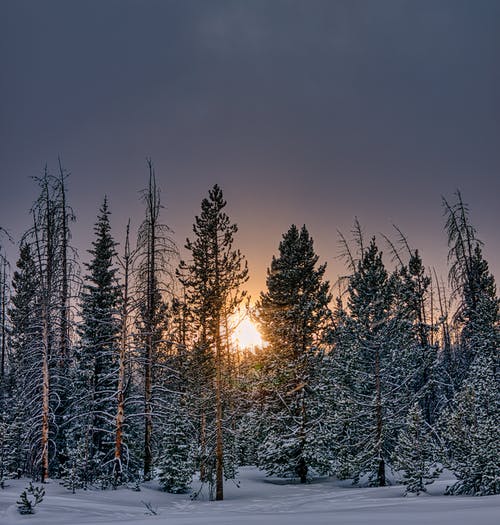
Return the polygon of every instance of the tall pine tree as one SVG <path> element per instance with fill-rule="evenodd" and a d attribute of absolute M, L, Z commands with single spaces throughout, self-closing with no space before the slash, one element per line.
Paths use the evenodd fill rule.
<path fill-rule="evenodd" d="M 248 277 L 247 265 L 239 250 L 233 248 L 234 236 L 238 229 L 236 224 L 232 224 L 224 209 L 226 205 L 221 188 L 215 185 L 201 204 L 201 214 L 195 218 L 193 229 L 195 236 L 194 241 L 188 240 L 186 246 L 191 256 L 190 262 L 181 262 L 179 273 L 180 279 L 185 288 L 187 298 L 192 304 L 192 310 L 199 328 L 199 342 L 196 346 L 201 352 L 199 362 L 205 364 L 202 369 L 210 375 L 201 378 L 210 394 L 212 409 L 210 416 L 206 406 L 202 408 L 200 423 L 200 447 L 205 450 L 206 461 L 202 467 L 208 469 L 212 463 L 215 468 L 215 500 L 223 500 L 224 470 L 226 474 L 233 469 L 224 464 L 224 447 L 227 434 L 230 430 L 224 408 L 228 405 L 224 389 L 224 377 L 228 361 L 228 337 L 224 337 L 228 318 L 242 301 L 245 294 L 239 289 Z M 209 446 L 213 437 L 213 449 Z M 213 391 L 210 385 L 213 380 Z"/>
<path fill-rule="evenodd" d="M 257 306 L 259 323 L 262 335 L 269 344 L 266 367 L 264 421 L 264 440 L 258 451 L 259 465 L 269 473 L 287 477 L 298 477 L 302 483 L 306 482 L 312 469 L 323 474 L 329 472 L 330 466 L 328 435 L 325 425 L 326 406 L 321 374 L 322 353 L 326 327 L 330 316 L 329 303 L 329 282 L 324 280 L 325 264 L 317 266 L 318 257 L 314 251 L 313 242 L 305 226 L 299 229 L 294 224 L 284 235 L 279 247 L 279 257 L 273 257 L 267 278 L 267 291 L 262 293 Z"/>
<path fill-rule="evenodd" d="M 120 297 L 120 289 L 116 279 L 117 270 L 113 264 L 116 256 L 115 245 L 111 233 L 108 204 L 105 197 L 94 229 L 95 239 L 89 252 L 92 257 L 91 263 L 86 264 L 87 272 L 81 297 L 81 314 L 82 320 L 79 327 L 80 341 L 76 357 L 75 384 L 72 412 L 78 416 L 73 427 L 73 447 L 83 441 L 86 445 L 86 460 L 89 467 L 88 480 L 110 475 L 114 453 L 114 444 L 113 435 L 117 386 L 117 364 L 120 329 L 118 313 Z"/>
<path fill-rule="evenodd" d="M 349 279 L 347 311 L 339 304 L 336 314 L 336 324 L 334 332 L 333 369 L 338 392 L 335 432 L 339 449 L 340 470 L 343 475 L 351 475 L 356 482 L 362 474 L 368 474 L 370 482 L 379 486 L 385 485 L 387 465 L 395 446 L 398 432 L 404 425 L 406 414 L 413 401 L 414 393 L 412 383 L 415 377 L 415 358 L 416 342 L 415 325 L 408 316 L 408 298 L 401 292 L 409 290 L 402 285 L 399 274 L 389 275 L 382 260 L 382 255 L 373 238 L 368 247 L 364 249 L 352 275 Z"/>

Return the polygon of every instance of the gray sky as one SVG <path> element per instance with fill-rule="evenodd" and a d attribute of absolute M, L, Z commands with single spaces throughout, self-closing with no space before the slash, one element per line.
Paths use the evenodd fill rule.
<path fill-rule="evenodd" d="M 391 233 L 391 224 L 396 222 L 422 254 L 425 263 L 445 272 L 446 244 L 440 198 L 460 189 L 469 204 L 493 272 L 500 276 L 500 246 L 498 241 L 500 170 L 500 4 L 499 0 L 352 0 L 132 1 L 128 0 L 0 1 L 0 223 L 17 237 L 30 224 L 27 212 L 37 192 L 31 177 L 41 174 L 45 162 L 55 172 L 58 154 L 71 172 L 68 195 L 79 220 L 73 227 L 74 241 L 85 259 L 97 210 L 105 192 L 109 197 L 114 231 L 119 240 L 129 215 L 135 230 L 143 216 L 138 192 L 147 182 L 146 157 L 152 156 L 166 209 L 162 218 L 175 230 L 177 243 L 182 246 L 203 198 L 214 183 L 220 184 L 228 201 L 228 214 L 239 224 L 238 244 L 250 263 L 252 294 L 264 286 L 266 269 L 284 231 L 293 223 L 308 225 L 322 260 L 328 261 L 330 279 L 344 271 L 338 259 L 337 228 L 348 233 L 356 214 L 369 235 L 380 232 Z"/>

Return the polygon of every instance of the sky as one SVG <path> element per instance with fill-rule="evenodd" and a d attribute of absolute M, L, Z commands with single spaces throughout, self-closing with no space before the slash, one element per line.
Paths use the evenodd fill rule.
<path fill-rule="evenodd" d="M 181 250 L 203 199 L 215 182 L 224 189 L 229 217 L 240 226 L 235 242 L 248 259 L 251 277 L 247 286 L 254 298 L 265 285 L 266 270 L 283 234 L 292 223 L 308 226 L 321 261 L 327 262 L 330 281 L 347 270 L 339 259 L 338 229 L 348 235 L 356 215 L 368 237 L 382 233 L 392 236 L 392 224 L 396 224 L 423 256 L 424 263 L 446 276 L 446 240 L 441 195 L 453 200 L 454 190 L 461 189 L 494 274 L 500 278 L 500 244 L 498 240 L 500 173 L 500 2 L 493 0 L 224 0 L 80 0 L 0 0 L 0 224 L 17 239 L 30 224 L 28 211 L 38 192 L 33 178 L 42 174 L 45 163 L 55 173 L 58 155 L 71 174 L 68 184 L 69 200 L 77 216 L 72 239 L 85 261 L 97 212 L 105 193 L 109 198 L 114 235 L 121 240 L 129 216 L 135 232 L 144 214 L 139 191 L 147 185 L 146 158 L 151 157 L 162 193 L 163 221 L 172 227 Z"/>

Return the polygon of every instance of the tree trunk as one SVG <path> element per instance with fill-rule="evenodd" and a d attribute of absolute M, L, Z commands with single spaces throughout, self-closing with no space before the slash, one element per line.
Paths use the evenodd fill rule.
<path fill-rule="evenodd" d="M 41 459 L 41 482 L 43 483 L 48 476 L 49 472 L 49 399 L 50 391 L 49 376 L 48 353 L 48 322 L 46 312 L 47 308 L 45 304 L 42 307 L 43 337 L 42 360 L 42 422 L 41 445 L 42 458 Z"/>
<path fill-rule="evenodd" d="M 380 351 L 377 345 L 375 357 L 375 368 L 376 390 L 376 423 L 377 421 L 376 430 L 376 444 L 378 455 L 378 461 L 377 482 L 378 486 L 385 486 L 386 482 L 385 475 L 385 463 L 382 454 L 382 445 L 383 423 L 382 410 L 381 389 L 380 366 Z"/>
<path fill-rule="evenodd" d="M 122 450 L 124 411 L 125 363 L 127 351 L 128 321 L 128 298 L 130 258 L 129 237 L 130 220 L 127 225 L 125 245 L 124 266 L 124 287 L 122 308 L 121 331 L 121 340 L 119 358 L 119 369 L 117 391 L 117 413 L 116 417 L 114 467 L 113 470 L 115 482 L 121 481 L 123 469 L 122 464 Z"/>
<path fill-rule="evenodd" d="M 200 471 L 200 482 L 207 482 L 206 463 L 206 416 L 204 412 L 201 414 L 200 429 L 200 448 L 201 452 Z"/>
<path fill-rule="evenodd" d="M 64 172 L 59 158 L 59 165 L 60 181 L 59 179 L 60 193 L 59 197 L 60 203 L 61 244 L 60 253 L 61 265 L 60 274 L 61 280 L 59 302 L 59 344 L 57 360 L 57 365 L 56 383 L 54 386 L 61 400 L 55 410 L 55 425 L 57 433 L 56 441 L 57 445 L 56 452 L 59 469 L 67 460 L 65 452 L 65 439 L 63 427 L 64 412 L 66 411 L 66 392 L 67 386 L 66 382 L 69 354 L 69 281 L 68 258 L 68 241 L 69 237 L 68 218 L 66 199 L 66 191 L 64 181 Z"/>
<path fill-rule="evenodd" d="M 39 236 L 39 226 L 34 215 L 34 230 L 39 269 L 41 289 L 41 307 L 42 337 L 42 359 L 41 364 L 42 386 L 42 415 L 41 438 L 40 448 L 41 452 L 41 483 L 45 482 L 49 475 L 49 428 L 50 406 L 50 385 L 49 362 L 51 355 L 51 340 L 50 331 L 51 323 L 50 308 L 53 260 L 53 253 L 52 248 L 53 238 L 51 206 L 48 190 L 48 185 L 45 188 L 46 193 L 45 197 L 46 209 L 45 211 L 46 255 L 45 273 L 43 263 L 41 243 Z"/>
<path fill-rule="evenodd" d="M 301 484 L 306 483 L 307 481 L 308 467 L 304 458 L 303 453 L 305 447 L 306 435 L 306 418 L 305 395 L 305 389 L 303 386 L 301 392 L 301 406 L 300 410 L 301 426 L 300 432 L 301 452 L 301 456 L 299 460 L 298 470 L 298 474 L 300 479 Z"/>
<path fill-rule="evenodd" d="M 153 173 L 152 163 L 149 162 L 150 177 L 148 202 L 149 202 L 148 216 L 149 224 L 148 255 L 147 281 L 146 332 L 146 342 L 144 400 L 145 425 L 144 438 L 144 479 L 150 479 L 152 463 L 152 451 L 151 447 L 152 429 L 152 374 L 154 350 L 154 336 L 156 304 L 155 303 L 155 284 L 156 270 L 155 266 L 156 244 L 156 219 L 157 213 L 156 190 L 153 186 Z"/>
<path fill-rule="evenodd" d="M 220 320 L 217 316 L 216 321 L 216 497 L 216 501 L 223 500 L 223 434 L 222 419 L 223 415 L 222 408 L 222 353 L 220 331 Z"/>
<path fill-rule="evenodd" d="M 69 328 L 68 315 L 69 282 L 68 271 L 68 221 L 66 201 L 66 192 L 64 182 L 64 173 L 59 159 L 61 203 L 61 228 L 62 232 L 61 261 L 61 281 L 60 304 L 60 333 L 59 356 L 59 361 L 60 367 L 64 370 L 66 367 L 68 356 Z"/>

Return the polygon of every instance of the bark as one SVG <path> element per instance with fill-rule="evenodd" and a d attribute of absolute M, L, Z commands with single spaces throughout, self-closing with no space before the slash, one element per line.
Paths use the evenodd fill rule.
<path fill-rule="evenodd" d="M 385 475 L 385 463 L 382 454 L 382 445 L 383 423 L 382 410 L 381 389 L 380 366 L 380 351 L 377 345 L 375 356 L 375 369 L 376 391 L 376 418 L 377 424 L 376 439 L 376 443 L 378 455 L 378 461 L 377 482 L 378 486 L 385 486 L 386 482 Z"/>
<path fill-rule="evenodd" d="M 149 479 L 151 474 L 152 460 L 152 450 L 151 446 L 152 430 L 152 373 L 154 350 L 154 337 L 156 304 L 155 303 L 155 284 L 156 270 L 155 266 L 156 258 L 156 237 L 157 233 L 156 228 L 157 224 L 156 222 L 159 204 L 157 201 L 156 189 L 154 182 L 152 163 L 148 161 L 150 176 L 150 180 L 148 192 L 148 216 L 149 228 L 147 273 L 146 310 L 146 336 L 144 374 L 145 378 L 144 391 L 144 423 L 145 427 L 144 434 L 144 479 Z"/>
<path fill-rule="evenodd" d="M 223 416 L 222 403 L 222 353 L 220 331 L 220 321 L 217 317 L 216 322 L 216 501 L 223 500 L 223 433 L 222 420 Z"/>
<path fill-rule="evenodd" d="M 68 313 L 69 288 L 68 265 L 68 218 L 66 200 L 66 191 L 64 183 L 64 174 L 60 159 L 59 160 L 60 179 L 61 219 L 62 238 L 61 255 L 61 281 L 60 304 L 60 332 L 59 355 L 59 361 L 60 367 L 64 369 L 66 366 L 68 355 L 69 330 Z"/>
<path fill-rule="evenodd" d="M 117 409 L 115 435 L 114 473 L 115 481 L 121 480 L 123 471 L 122 454 L 123 429 L 124 419 L 124 399 L 125 377 L 125 364 L 127 352 L 128 322 L 128 304 L 130 255 L 129 240 L 129 234 L 130 220 L 127 226 L 125 246 L 124 265 L 124 280 L 121 327 L 121 337 L 119 359 L 119 367 L 117 391 Z"/>
<path fill-rule="evenodd" d="M 50 208 L 50 203 L 48 191 L 48 187 L 46 187 L 46 209 L 45 213 L 46 219 L 47 251 L 46 258 L 45 273 L 44 271 L 41 247 L 41 243 L 39 237 L 39 226 L 34 218 L 34 230 L 40 275 L 40 281 L 42 290 L 41 311 L 42 333 L 42 360 L 41 364 L 42 384 L 42 415 L 41 438 L 40 449 L 41 447 L 41 481 L 43 484 L 49 475 L 49 443 L 50 393 L 49 361 L 51 352 L 50 341 L 50 328 L 51 324 L 50 313 L 50 305 L 52 274 L 52 251 L 51 247 L 52 239 Z"/>
<path fill-rule="evenodd" d="M 41 482 L 43 483 L 47 478 L 49 474 L 49 404 L 50 388 L 49 377 L 48 354 L 48 328 L 46 312 L 46 308 L 43 307 L 42 315 L 43 319 L 43 343 L 42 366 L 42 422 L 41 445 L 42 456 L 41 461 Z"/>
<path fill-rule="evenodd" d="M 206 460 L 206 416 L 204 412 L 201 414 L 200 429 L 200 448 L 201 452 L 200 473 L 200 481 L 205 482 L 207 481 L 206 466 L 205 462 Z"/>

